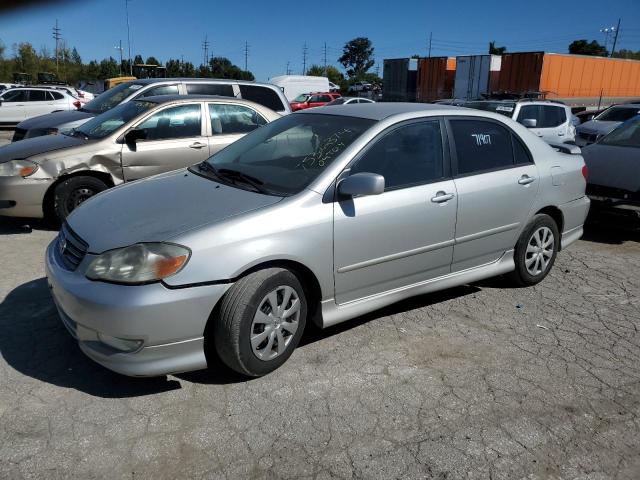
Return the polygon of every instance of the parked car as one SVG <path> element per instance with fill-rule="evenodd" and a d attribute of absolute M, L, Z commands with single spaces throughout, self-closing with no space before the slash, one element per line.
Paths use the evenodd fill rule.
<path fill-rule="evenodd" d="M 78 100 L 64 92 L 56 91 L 46 88 L 19 87 L 21 88 L 12 88 L 0 93 L 0 125 L 15 125 L 29 118 L 57 111 L 72 111 L 77 109 L 79 105 Z"/>
<path fill-rule="evenodd" d="M 319 92 L 332 91 L 328 78 L 324 77 L 300 75 L 282 75 L 270 79 L 270 83 L 282 90 L 288 102 L 291 102 L 301 95 L 311 92 Z"/>
<path fill-rule="evenodd" d="M 339 97 L 326 104 L 326 106 L 339 105 L 347 104 L 370 103 L 375 103 L 375 101 L 366 98 L 352 97 Z"/>
<path fill-rule="evenodd" d="M 336 99 L 341 97 L 341 95 L 337 93 L 327 92 L 316 92 L 318 93 L 303 94 L 296 98 L 290 105 L 292 111 L 294 112 L 300 110 L 316 107 L 323 106 Z"/>
<path fill-rule="evenodd" d="M 640 114 L 640 103 L 636 104 L 623 104 L 612 106 L 596 116 L 591 120 L 579 125 L 576 129 L 577 134 L 576 139 L 576 144 L 580 146 L 585 146 L 595 142 L 600 138 L 606 135 L 622 123 Z"/>
<path fill-rule="evenodd" d="M 372 88 L 372 84 L 368 82 L 362 81 L 358 81 L 348 87 L 348 92 L 351 93 L 363 92 L 370 91 Z"/>
<path fill-rule="evenodd" d="M 0 215 L 37 218 L 52 217 L 62 220 L 80 204 L 95 194 L 115 185 L 200 162 L 258 127 L 276 119 L 280 115 L 258 104 L 239 99 L 205 96 L 175 96 L 152 97 L 126 102 L 95 117 L 69 133 L 32 138 L 0 147 Z"/>
<path fill-rule="evenodd" d="M 637 116 L 621 125 L 595 143 L 589 145 L 582 148 L 582 153 L 589 170 L 589 179 L 587 187 L 587 192 L 595 208 L 630 215 L 636 218 L 640 218 L 640 116 Z"/>
<path fill-rule="evenodd" d="M 566 143 L 575 141 L 576 122 L 570 108 L 561 103 L 552 101 L 522 99 L 524 100 L 490 100 L 465 102 L 464 107 L 496 112 L 509 117 L 528 128 L 533 133 L 549 143 Z"/>
<path fill-rule="evenodd" d="M 603 108 L 600 109 L 590 110 L 586 110 L 573 114 L 578 119 L 579 123 L 576 126 L 589 121 L 593 119 L 593 118 L 601 113 L 607 109 Z"/>
<path fill-rule="evenodd" d="M 308 322 L 328 327 L 409 297 L 508 273 L 517 285 L 535 285 L 548 275 L 558 252 L 580 238 L 589 206 L 585 192 L 584 163 L 581 156 L 558 153 L 517 123 L 496 114 L 459 108 L 419 104 L 383 103 L 372 105 L 348 105 L 319 108 L 284 117 L 252 133 L 198 165 L 115 188 L 91 199 L 71 215 L 45 254 L 49 285 L 62 321 L 89 357 L 116 372 L 138 376 L 158 375 L 204 368 L 214 352 L 231 368 L 248 376 L 261 376 L 283 365 L 298 343 Z"/>
<path fill-rule="evenodd" d="M 8 83 L 0 83 L 0 93 L 10 88 L 14 88 L 19 86 L 20 85 Z"/>
<path fill-rule="evenodd" d="M 340 86 L 335 84 L 335 83 L 329 81 L 329 89 L 327 89 L 331 92 L 334 92 L 339 93 L 340 91 Z"/>
<path fill-rule="evenodd" d="M 174 78 L 172 79 L 142 79 L 131 82 L 122 83 L 103 93 L 74 112 L 64 112 L 33 118 L 17 125 L 13 138 L 13 142 L 28 138 L 55 133 L 77 127 L 95 116 L 108 110 L 121 103 L 150 96 L 171 94 L 188 95 L 215 95 L 245 99 L 253 101 L 281 114 L 286 114 L 291 112 L 289 105 L 281 90 L 273 85 L 246 81 L 219 79 Z"/>

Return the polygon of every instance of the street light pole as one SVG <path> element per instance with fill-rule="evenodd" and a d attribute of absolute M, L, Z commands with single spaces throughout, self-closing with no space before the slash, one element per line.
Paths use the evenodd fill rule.
<path fill-rule="evenodd" d="M 114 48 L 119 50 L 120 54 L 120 69 L 119 67 L 120 74 L 122 77 L 123 54 L 122 42 L 120 39 L 119 44 L 119 46 L 114 47 Z"/>
<path fill-rule="evenodd" d="M 127 26 L 128 48 L 128 58 L 130 73 L 131 77 L 133 74 L 132 66 L 131 53 L 130 27 L 128 12 L 128 2 L 131 0 L 125 0 L 125 6 L 126 16 Z"/>

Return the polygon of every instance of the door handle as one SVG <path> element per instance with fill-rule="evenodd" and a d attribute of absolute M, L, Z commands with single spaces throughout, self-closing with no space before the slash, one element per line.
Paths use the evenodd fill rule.
<path fill-rule="evenodd" d="M 521 185 L 527 185 L 535 181 L 535 177 L 531 177 L 525 174 L 526 175 L 522 175 L 518 182 Z"/>
<path fill-rule="evenodd" d="M 454 194 L 449 193 L 449 194 L 443 191 L 438 191 L 435 196 L 431 198 L 431 202 L 436 203 L 443 203 L 448 201 L 454 198 Z"/>
<path fill-rule="evenodd" d="M 205 147 L 208 145 L 198 142 L 192 143 L 194 144 L 189 145 L 189 148 L 198 149 L 200 149 Z"/>

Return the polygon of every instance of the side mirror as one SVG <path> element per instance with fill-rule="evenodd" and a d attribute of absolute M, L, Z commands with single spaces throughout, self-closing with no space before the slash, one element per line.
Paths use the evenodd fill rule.
<path fill-rule="evenodd" d="M 527 128 L 535 128 L 537 125 L 537 120 L 535 119 L 523 119 L 521 123 L 521 124 Z"/>
<path fill-rule="evenodd" d="M 146 130 L 142 129 L 133 129 L 125 133 L 124 140 L 127 145 L 131 145 L 135 144 L 139 140 L 146 139 L 147 135 Z"/>
<path fill-rule="evenodd" d="M 341 181 L 338 185 L 338 190 L 340 194 L 347 196 L 360 196 L 377 195 L 383 193 L 385 188 L 385 180 L 383 176 L 373 173 L 363 172 L 354 174 Z"/>

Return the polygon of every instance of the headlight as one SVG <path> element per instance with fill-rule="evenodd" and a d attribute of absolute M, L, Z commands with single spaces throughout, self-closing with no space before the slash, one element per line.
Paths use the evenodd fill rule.
<path fill-rule="evenodd" d="M 88 279 L 128 284 L 136 284 L 152 282 L 161 280 L 177 273 L 185 266 L 190 256 L 190 250 L 185 247 L 173 244 L 157 243 L 141 243 L 127 247 L 106 252 L 97 257 L 89 266 L 86 275 Z"/>
<path fill-rule="evenodd" d="M 24 160 L 14 160 L 6 162 L 0 163 L 0 177 L 15 177 L 19 176 L 23 177 L 27 177 L 31 175 L 37 171 L 38 165 L 30 161 Z"/>

